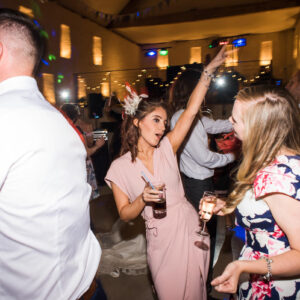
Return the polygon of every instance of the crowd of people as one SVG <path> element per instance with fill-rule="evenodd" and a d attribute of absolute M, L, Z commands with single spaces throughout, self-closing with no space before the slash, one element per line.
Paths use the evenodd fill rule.
<path fill-rule="evenodd" d="M 168 101 L 139 95 L 128 86 L 129 94 L 124 101 L 124 111 L 121 132 L 121 148 L 119 157 L 112 162 L 105 179 L 112 191 L 121 220 L 129 221 L 141 215 L 145 221 L 147 245 L 147 259 L 158 298 L 162 300 L 204 300 L 209 298 L 210 284 L 219 292 L 238 295 L 238 299 L 300 299 L 300 169 L 300 143 L 299 72 L 294 75 L 286 88 L 271 86 L 251 86 L 238 91 L 230 120 L 213 120 L 201 115 L 201 106 L 216 71 L 229 54 L 224 46 L 202 71 L 186 70 L 173 87 L 169 99 L 172 109 L 170 121 Z M 33 21 L 21 12 L 0 8 L 0 132 L 3 143 L 1 147 L 0 192 L 0 299 L 107 299 L 100 283 L 94 279 L 101 255 L 101 248 L 91 229 L 89 210 L 89 201 L 99 195 L 90 157 L 106 142 L 102 139 L 93 141 L 90 128 L 80 120 L 75 106 L 67 104 L 56 110 L 39 91 L 34 77 L 43 53 L 44 41 Z M 199 215 L 203 214 L 203 192 L 214 191 L 213 181 L 214 169 L 232 163 L 237 157 L 235 152 L 223 154 L 210 151 L 207 134 L 233 131 L 242 144 L 239 166 L 231 192 L 227 199 L 217 199 L 212 213 L 222 216 L 235 212 L 236 223 L 245 229 L 246 241 L 239 258 L 227 265 L 221 276 L 212 279 L 212 264 L 216 226 L 212 217 L 208 235 L 199 236 Z M 153 212 L 155 207 L 165 213 L 159 219 Z M 198 247 L 200 238 L 209 248 Z M 249 274 L 247 279 L 239 277 L 243 273 Z"/>

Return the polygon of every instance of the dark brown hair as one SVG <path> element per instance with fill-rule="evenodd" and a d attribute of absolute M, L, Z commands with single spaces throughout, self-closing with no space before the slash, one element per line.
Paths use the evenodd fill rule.
<path fill-rule="evenodd" d="M 176 111 L 177 111 L 181 109 L 185 109 L 189 99 L 200 78 L 201 74 L 200 70 L 193 69 L 189 69 L 185 71 L 182 74 L 173 85 L 171 89 L 169 99 L 169 104 L 173 115 Z"/>
<path fill-rule="evenodd" d="M 121 145 L 120 156 L 130 151 L 131 153 L 132 161 L 133 163 L 136 159 L 138 151 L 137 146 L 138 140 L 140 135 L 139 130 L 140 129 L 133 124 L 134 119 L 137 119 L 139 123 L 143 119 L 150 113 L 154 111 L 155 109 L 160 107 L 164 109 L 168 113 L 167 106 L 164 100 L 160 99 L 152 99 L 146 98 L 148 99 L 142 99 L 139 104 L 136 112 L 134 116 L 124 114 L 124 119 L 122 123 L 121 130 L 121 140 L 122 144 Z"/>
<path fill-rule="evenodd" d="M 78 119 L 80 114 L 78 106 L 75 105 L 70 103 L 66 103 L 62 105 L 61 104 L 60 110 L 62 110 L 75 124 Z"/>
<path fill-rule="evenodd" d="M 11 30 L 12 35 L 14 31 L 19 32 L 28 45 L 28 49 L 33 50 L 28 52 L 34 57 L 34 68 L 33 73 L 36 74 L 40 66 L 41 61 L 46 52 L 46 40 L 42 34 L 40 29 L 38 27 L 33 21 L 33 20 L 26 15 L 18 11 L 12 9 L 4 8 L 0 8 L 0 28 L 2 29 Z"/>

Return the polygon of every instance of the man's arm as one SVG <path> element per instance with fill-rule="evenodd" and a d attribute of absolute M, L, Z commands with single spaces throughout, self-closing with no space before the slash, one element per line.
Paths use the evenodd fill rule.
<path fill-rule="evenodd" d="M 227 119 L 224 120 L 220 119 L 215 120 L 204 116 L 201 119 L 203 125 L 207 133 L 212 134 L 227 133 L 232 131 L 233 129 L 231 122 Z"/>
<path fill-rule="evenodd" d="M 184 152 L 187 152 L 196 163 L 202 166 L 213 169 L 213 168 L 220 167 L 224 166 L 234 161 L 235 157 L 232 153 L 224 154 L 220 154 L 216 152 L 210 151 L 208 147 L 205 144 L 203 140 L 203 135 L 206 135 L 203 128 L 201 123 L 198 121 L 191 134 L 188 140 L 184 149 Z"/>

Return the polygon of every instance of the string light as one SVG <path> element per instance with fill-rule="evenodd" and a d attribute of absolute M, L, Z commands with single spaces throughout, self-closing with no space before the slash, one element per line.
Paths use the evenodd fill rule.
<path fill-rule="evenodd" d="M 212 80 L 218 85 L 222 86 L 226 83 L 224 82 L 225 78 L 221 78 L 221 74 L 224 75 L 228 74 L 231 78 L 236 78 L 237 81 L 242 83 L 246 85 L 247 84 L 255 82 L 255 80 L 261 78 L 261 76 L 257 75 L 248 79 L 244 79 L 246 78 L 237 74 L 233 73 L 235 71 L 231 69 L 233 68 L 228 69 L 224 68 L 226 69 L 221 69 L 219 70 L 219 74 L 217 74 L 215 79 Z M 178 75 L 180 75 L 183 73 L 181 71 L 177 72 L 176 76 L 170 81 L 165 83 L 161 83 L 160 81 L 156 81 L 152 76 L 151 74 L 146 75 L 147 71 L 146 69 L 139 71 L 145 74 L 145 78 L 148 78 L 150 83 L 156 86 L 157 85 L 162 88 L 171 86 L 178 79 Z M 100 86 L 99 85 L 95 87 L 90 87 L 85 84 L 86 89 L 88 90 L 93 89 L 91 90 L 99 89 L 102 84 L 108 79 L 104 76 L 101 83 L 100 81 Z M 138 73 L 136 78 L 132 83 L 133 86 L 137 84 L 140 84 L 141 80 L 140 79 L 144 76 L 140 73 Z M 120 87 L 125 88 L 125 85 L 121 83 L 117 80 L 115 80 L 112 82 L 116 84 Z M 182 71 L 186 70 L 186 66 L 181 66 L 180 68 Z M 264 69 L 270 69 L 270 65 L 266 65 Z M 262 70 L 259 74 L 266 74 L 266 71 Z M 106 71 L 106 75 L 110 75 L 111 73 Z M 63 77 L 62 78 L 58 78 L 58 79 L 62 79 Z"/>

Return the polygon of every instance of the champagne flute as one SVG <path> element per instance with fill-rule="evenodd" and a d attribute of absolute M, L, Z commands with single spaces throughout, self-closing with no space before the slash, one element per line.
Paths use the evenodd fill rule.
<path fill-rule="evenodd" d="M 216 205 L 217 198 L 215 193 L 210 191 L 205 191 L 201 200 L 200 213 L 200 218 L 203 224 L 203 225 L 202 229 L 198 232 L 197 233 L 201 236 L 206 236 L 210 235 L 206 232 L 206 224 L 211 218 L 213 214 L 213 211 Z"/>

